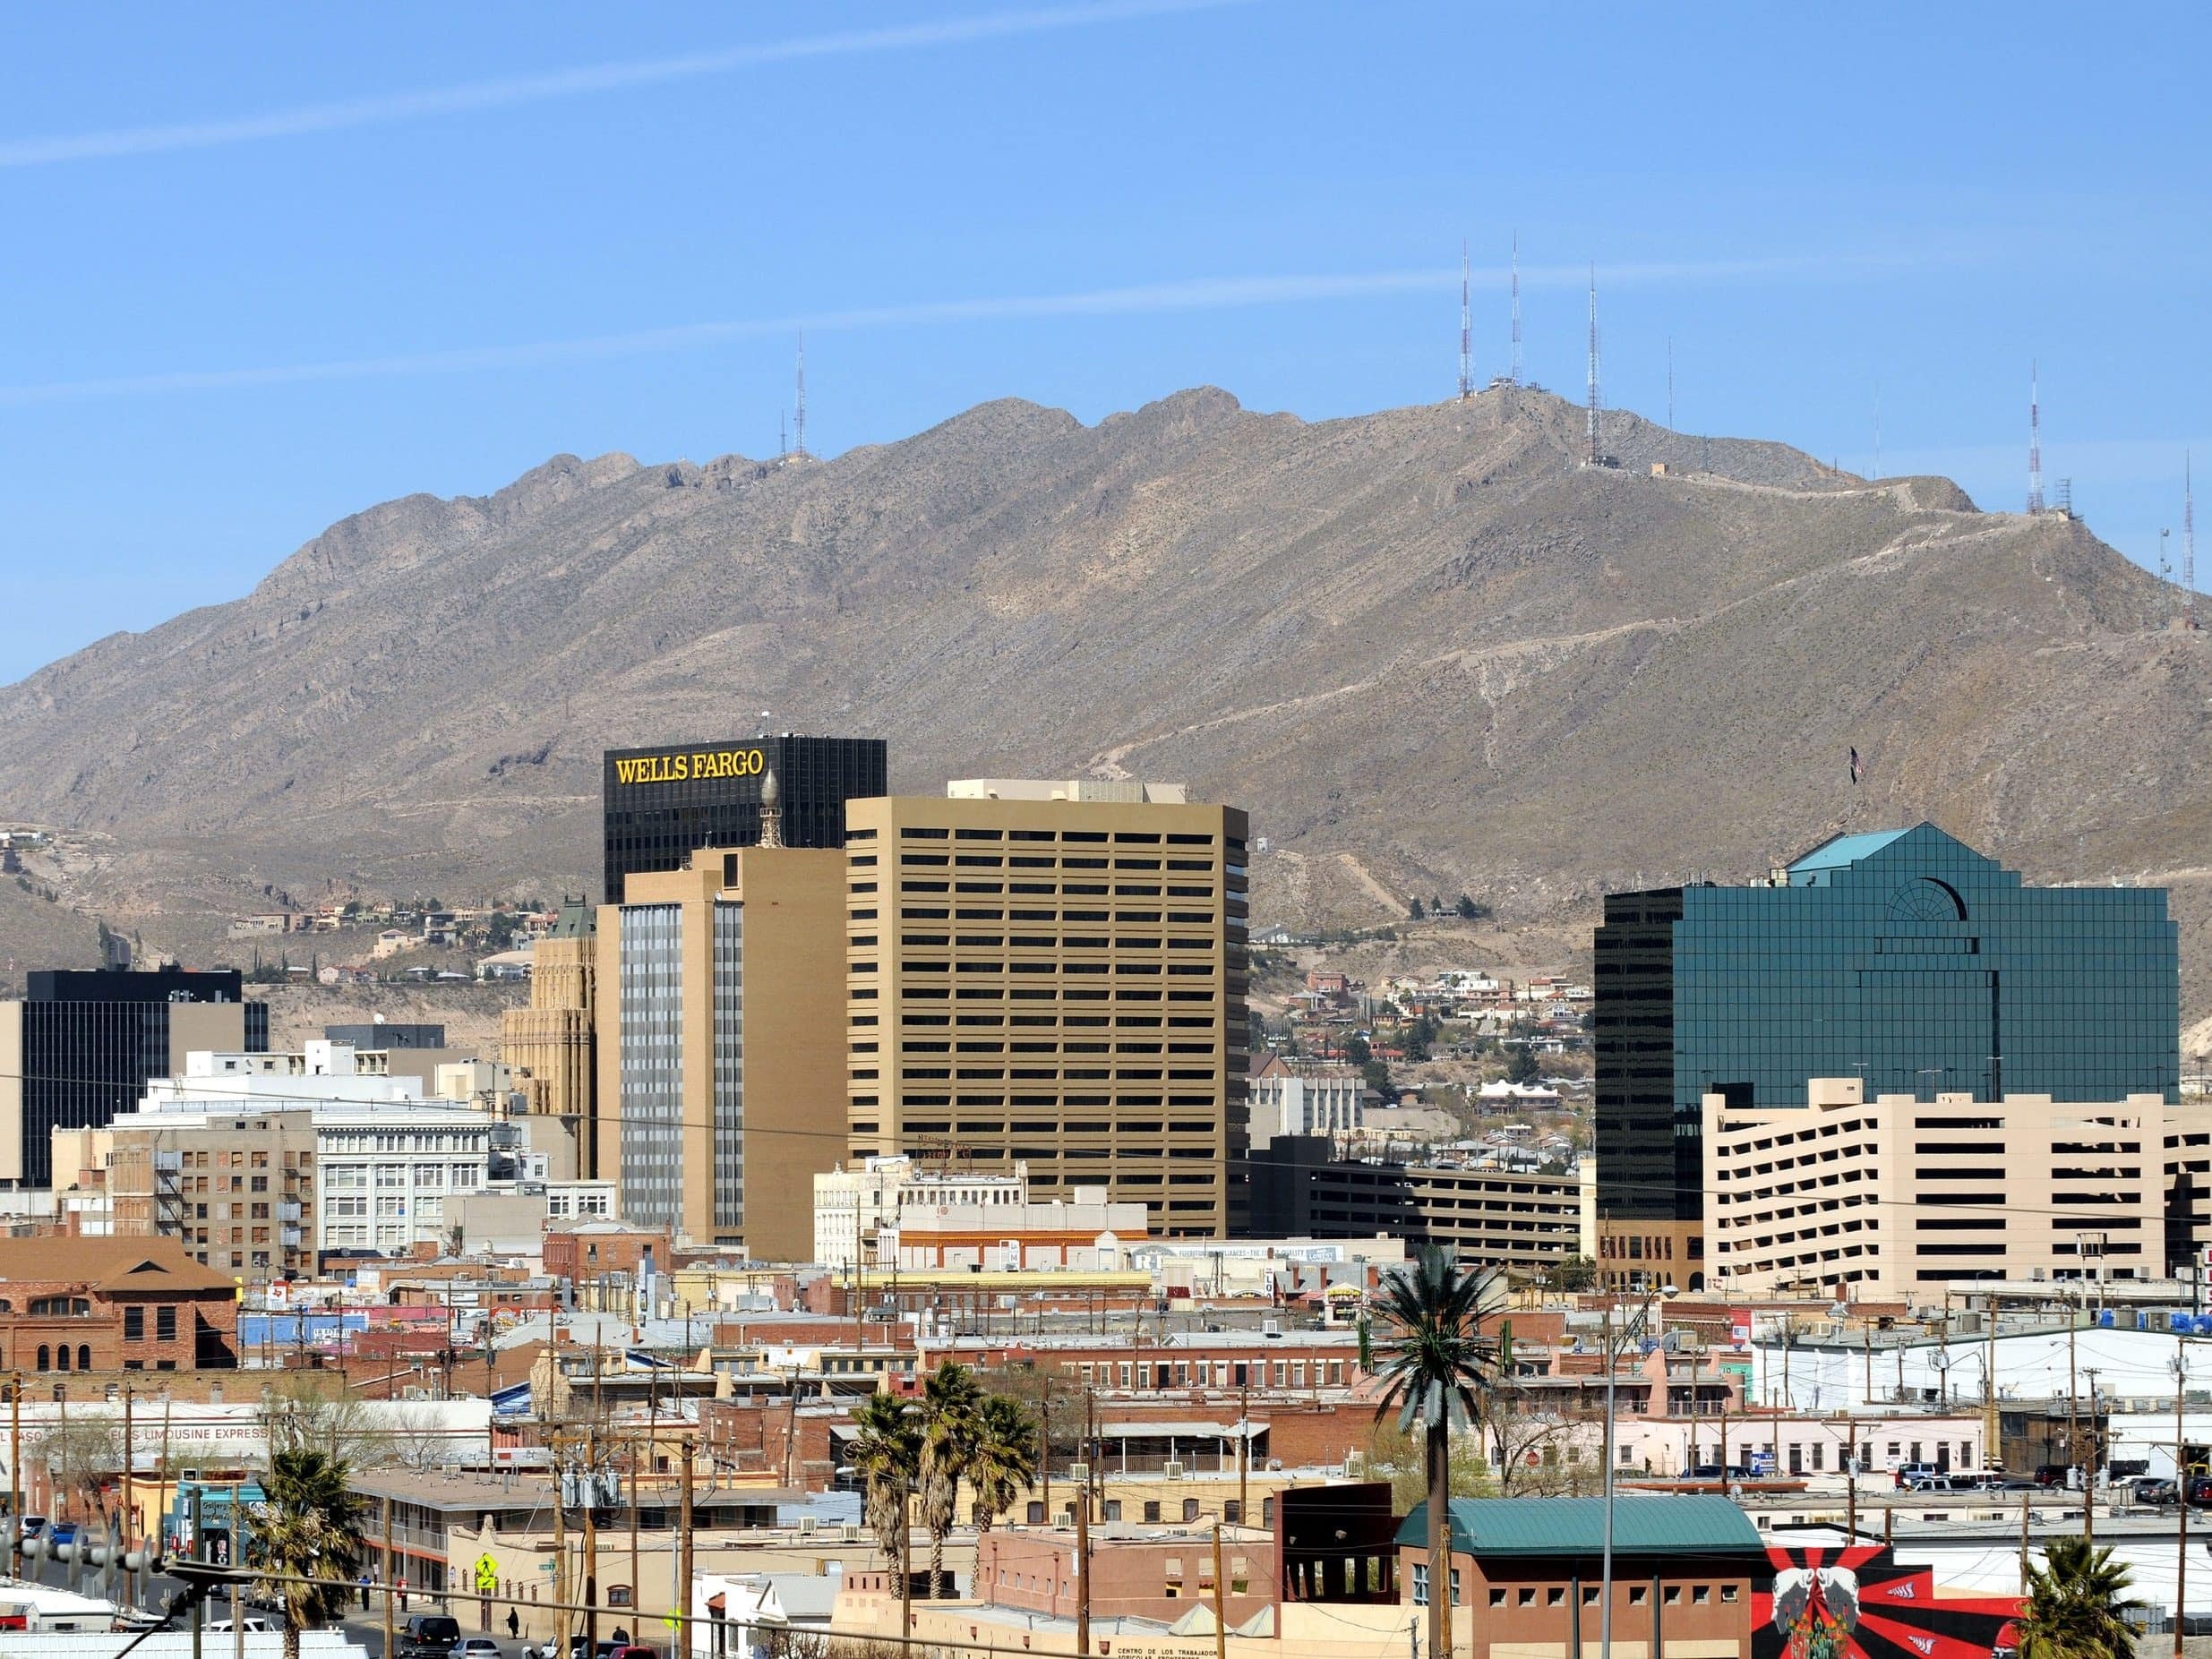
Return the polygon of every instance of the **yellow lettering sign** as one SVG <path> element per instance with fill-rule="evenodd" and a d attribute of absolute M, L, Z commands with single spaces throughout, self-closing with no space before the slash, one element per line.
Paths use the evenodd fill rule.
<path fill-rule="evenodd" d="M 766 771 L 765 751 L 755 749 L 696 751 L 619 758 L 613 761 L 617 783 L 622 786 L 704 779 L 756 776 Z"/>

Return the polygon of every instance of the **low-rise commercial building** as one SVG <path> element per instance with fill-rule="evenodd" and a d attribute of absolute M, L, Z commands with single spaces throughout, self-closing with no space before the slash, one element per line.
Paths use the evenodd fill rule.
<path fill-rule="evenodd" d="M 1718 1091 L 1703 1099 L 1710 1268 L 1732 1294 L 1756 1296 L 1794 1294 L 1925 1299 L 1929 1286 L 1966 1279 L 2156 1278 L 2193 1258 L 2205 1232 L 2203 1170 L 2212 1150 L 2212 1116 L 2143 1093 L 2108 1102 L 2063 1103 L 2036 1094 L 1979 1101 L 1970 1093 L 1884 1094 L 1868 1101 L 1860 1079 L 1813 1079 L 1806 1107 L 1735 1107 Z"/>
<path fill-rule="evenodd" d="M 1583 1189 L 1578 1175 L 1338 1159 L 1330 1139 L 1318 1136 L 1282 1136 L 1254 1152 L 1251 1161 L 1256 1231 L 1320 1237 L 1368 1237 L 1388 1233 L 1412 1244 L 1453 1247 L 1469 1258 L 1527 1274 L 1541 1273 L 1577 1253 L 1582 1238 Z"/>
<path fill-rule="evenodd" d="M 1106 1187 L 1077 1187 L 1069 1201 L 1025 1201 L 1018 1204 L 931 1202 L 934 1193 L 910 1188 L 903 1194 L 896 1225 L 879 1234 L 878 1263 L 906 1270 L 961 1269 L 1115 1270 L 1122 1266 L 1129 1245 L 1144 1243 L 1148 1234 L 1146 1205 L 1136 1201 L 1109 1202 Z"/>
<path fill-rule="evenodd" d="M 879 1263 L 879 1235 L 896 1225 L 900 1208 L 911 1196 L 915 1203 L 979 1208 L 993 1212 L 1030 1202 L 1025 1165 L 1010 1173 L 977 1172 L 938 1161 L 920 1160 L 905 1154 L 864 1157 L 814 1176 L 814 1262 L 836 1268 Z"/>
<path fill-rule="evenodd" d="M 238 1305 L 232 1279 L 188 1260 L 174 1241 L 134 1238 L 0 1238 L 0 1367 L 22 1373 L 226 1369 L 236 1367 Z"/>
<path fill-rule="evenodd" d="M 498 1118 L 466 1105 L 425 1101 L 416 1078 L 389 1075 L 382 1051 L 361 1051 L 326 1040 L 285 1054 L 193 1052 L 180 1075 L 152 1080 L 137 1110 L 115 1120 L 109 1181 L 118 1234 L 176 1236 L 196 1261 L 252 1280 L 292 1276 L 329 1251 L 404 1254 L 419 1243 L 442 1244 L 448 1234 L 448 1200 L 481 1190 L 491 1181 L 493 1142 L 515 1138 Z"/>

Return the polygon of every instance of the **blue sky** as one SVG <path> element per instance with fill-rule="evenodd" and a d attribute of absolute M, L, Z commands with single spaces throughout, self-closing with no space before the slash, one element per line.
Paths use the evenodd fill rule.
<path fill-rule="evenodd" d="M 1947 471 L 1987 507 L 2020 504 L 2029 359 L 2041 360 L 2046 466 L 2101 535 L 2155 566 L 2161 526 L 2179 527 L 2183 447 L 2212 466 L 2206 329 L 2208 257 L 2206 8 L 1871 5 L 1829 9 L 1274 4 L 900 4 L 788 7 L 51 8 L 16 15 L 0 77 L 0 682 L 102 635 L 236 595 L 334 517 L 394 494 L 489 492 L 553 453 L 624 450 L 647 459 L 772 453 L 790 389 L 793 323 L 809 317 L 810 438 L 822 453 L 908 434 L 986 398 L 1016 394 L 1095 418 L 1195 383 L 1220 383 L 1251 406 L 1323 417 L 1449 396 L 1455 371 L 1458 245 L 1474 247 L 1478 375 L 1504 367 L 1505 250 L 1521 235 L 1530 376 L 1580 395 L 1585 262 L 1599 266 L 1608 400 L 1665 419 L 1668 338 L 1675 343 L 1677 425 L 1787 440 L 1862 471 L 1871 467 L 1878 389 L 1884 471 Z"/>

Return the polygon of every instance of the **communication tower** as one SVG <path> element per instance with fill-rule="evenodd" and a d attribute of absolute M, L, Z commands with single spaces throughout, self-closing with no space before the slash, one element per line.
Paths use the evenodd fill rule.
<path fill-rule="evenodd" d="M 1522 315 L 1518 263 L 1518 241 L 1516 229 L 1513 237 L 1511 276 L 1511 350 L 1509 377 L 1512 384 L 1517 387 L 1522 383 Z"/>
<path fill-rule="evenodd" d="M 1462 400 L 1470 399 L 1474 394 L 1471 339 L 1470 278 L 1468 244 L 1462 240 L 1462 269 L 1458 394 Z"/>
<path fill-rule="evenodd" d="M 807 413 L 803 335 L 801 329 L 797 338 L 795 402 L 793 415 L 793 453 L 801 458 L 808 456 L 805 433 Z"/>
<path fill-rule="evenodd" d="M 1599 354 L 1598 314 L 1593 263 L 1590 268 L 1589 295 L 1589 342 L 1586 435 L 1587 442 L 1587 464 L 1594 466 L 1599 463 Z"/>
<path fill-rule="evenodd" d="M 2031 360 L 2030 441 L 2028 458 L 2028 482 L 2027 510 L 2029 515 L 2040 515 L 2045 509 L 2040 446 L 2039 406 L 2039 376 L 2037 365 Z"/>

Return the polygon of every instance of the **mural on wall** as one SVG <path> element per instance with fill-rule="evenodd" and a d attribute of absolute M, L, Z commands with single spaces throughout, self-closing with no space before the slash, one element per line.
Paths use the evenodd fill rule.
<path fill-rule="evenodd" d="M 1938 1598 L 1930 1568 L 1900 1564 L 1887 1544 L 1771 1548 L 1768 1552 L 1773 1578 L 1753 1595 L 1753 1659 L 1985 1659 L 2011 1654 L 2019 1597 Z"/>

